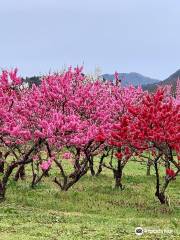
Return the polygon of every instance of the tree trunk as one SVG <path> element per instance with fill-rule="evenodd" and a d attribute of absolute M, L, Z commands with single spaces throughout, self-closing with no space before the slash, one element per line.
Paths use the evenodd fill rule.
<path fill-rule="evenodd" d="M 170 163 L 169 159 L 167 155 L 165 155 L 165 168 L 168 169 L 170 168 Z"/>
<path fill-rule="evenodd" d="M 0 173 L 4 173 L 4 161 L 0 161 Z"/>
<path fill-rule="evenodd" d="M 114 170 L 115 185 L 115 188 L 119 189 L 119 187 L 122 191 L 123 190 L 122 181 L 122 172 L 123 168 L 121 164 L 121 162 L 122 161 L 118 160 L 118 165 L 116 170 Z"/>
<path fill-rule="evenodd" d="M 48 177 L 49 177 L 50 173 L 49 175 L 49 169 L 44 171 L 43 172 L 43 176 Z"/>
<path fill-rule="evenodd" d="M 121 181 L 121 177 L 119 176 L 120 177 L 116 176 L 115 179 L 115 188 L 118 189 L 120 188 L 122 191 L 123 187 Z"/>
<path fill-rule="evenodd" d="M 110 160 L 109 164 L 112 168 L 113 155 L 114 155 L 114 149 L 112 149 Z"/>
<path fill-rule="evenodd" d="M 89 161 L 89 169 L 90 167 L 91 176 L 94 176 L 95 175 L 94 166 L 93 156 L 90 156 L 88 157 Z"/>
<path fill-rule="evenodd" d="M 151 175 L 150 170 L 151 172 L 151 163 L 149 159 L 148 159 L 146 171 L 146 176 L 150 176 Z"/>
<path fill-rule="evenodd" d="M 109 155 L 110 149 L 109 150 L 106 146 L 105 151 L 106 149 L 106 153 L 104 152 L 101 156 L 99 163 L 99 166 L 97 171 L 96 176 L 99 176 L 102 171 L 103 168 L 102 168 L 104 160 L 104 158 L 105 158 Z"/>
<path fill-rule="evenodd" d="M 156 190 L 155 195 L 159 200 L 161 204 L 166 204 L 168 203 L 167 199 L 165 195 L 165 191 L 168 185 L 169 181 L 165 179 L 165 183 L 161 191 L 160 190 L 160 180 L 158 166 L 158 161 L 159 157 L 157 157 L 154 161 L 154 165 L 156 176 Z"/>
<path fill-rule="evenodd" d="M 160 193 L 156 195 L 159 200 L 161 204 L 167 204 L 167 200 L 165 194 L 164 194 L 160 192 Z"/>
<path fill-rule="evenodd" d="M 12 172 L 17 166 L 16 162 L 12 162 L 7 168 L 5 172 L 4 171 L 4 175 L 1 181 L 0 182 L 0 201 L 1 201 L 5 200 L 5 196 L 6 188 L 7 183 Z"/>
<path fill-rule="evenodd" d="M 74 170 L 74 172 L 68 175 L 67 176 L 64 170 L 62 164 L 61 166 L 61 162 L 57 161 L 56 159 L 54 160 L 59 169 L 60 169 L 61 175 L 63 179 L 61 180 L 62 179 L 58 180 L 55 176 L 54 182 L 60 187 L 62 191 L 66 191 L 78 181 L 81 177 L 87 173 L 88 169 L 89 169 L 88 164 L 89 163 L 87 158 L 85 158 L 83 162 L 81 164 L 80 168 L 77 169 L 76 167 Z"/>
<path fill-rule="evenodd" d="M 5 199 L 5 187 L 4 187 L 2 182 L 0 182 L 0 202 L 4 201 Z"/>
<path fill-rule="evenodd" d="M 77 148 L 76 151 L 77 151 L 75 157 L 74 169 L 79 170 L 80 168 L 80 158 L 81 150 Z"/>
<path fill-rule="evenodd" d="M 161 204 L 165 204 L 169 205 L 169 202 L 165 194 L 166 188 L 168 187 L 170 180 L 170 179 L 166 177 L 165 180 L 165 181 L 161 190 L 159 194 L 159 196 L 157 196 L 161 203 Z"/>
<path fill-rule="evenodd" d="M 73 179 L 70 181 L 68 182 L 67 180 L 67 183 L 62 186 L 61 190 L 64 191 L 68 191 L 69 188 L 73 186 L 76 182 L 78 182 L 80 178 L 86 174 L 88 170 L 88 167 L 85 166 L 85 168 L 83 168 L 78 172 L 74 178 L 75 179 Z"/>
<path fill-rule="evenodd" d="M 105 155 L 104 153 L 101 157 L 99 164 L 98 170 L 96 174 L 96 176 L 99 176 L 102 171 L 102 166 L 104 159 Z"/>
<path fill-rule="evenodd" d="M 21 165 L 18 169 L 15 175 L 14 180 L 17 181 L 20 179 L 23 180 L 25 179 L 25 166 L 23 165 Z"/>

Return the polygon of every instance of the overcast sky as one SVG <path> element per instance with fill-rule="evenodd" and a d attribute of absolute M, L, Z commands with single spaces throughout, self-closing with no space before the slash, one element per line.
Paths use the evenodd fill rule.
<path fill-rule="evenodd" d="M 103 73 L 112 73 L 116 70 L 119 72 L 138 72 L 151 77 L 163 79 L 175 71 L 180 68 L 180 0 L 15 0 L 0 0 L 0 68 L 7 68 L 18 67 L 22 76 L 46 73 L 60 69 L 64 66 L 72 65 L 72 66 L 84 64 L 86 71 L 92 72 L 96 66 L 100 67 Z"/>

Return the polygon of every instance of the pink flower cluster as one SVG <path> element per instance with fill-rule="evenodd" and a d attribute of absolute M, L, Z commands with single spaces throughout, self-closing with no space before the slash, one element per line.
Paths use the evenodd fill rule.
<path fill-rule="evenodd" d="M 63 155 L 63 159 L 71 159 L 72 157 L 72 153 L 68 152 L 65 152 Z"/>
<path fill-rule="evenodd" d="M 43 161 L 40 165 L 41 169 L 44 171 L 49 170 L 50 166 L 51 168 L 52 163 L 52 159 L 47 160 L 49 161 Z"/>

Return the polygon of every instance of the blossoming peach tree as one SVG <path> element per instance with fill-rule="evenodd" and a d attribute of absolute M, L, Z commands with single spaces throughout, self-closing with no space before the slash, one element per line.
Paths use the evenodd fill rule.
<path fill-rule="evenodd" d="M 143 151 L 150 151 L 154 157 L 153 162 L 155 170 L 156 178 L 156 190 L 155 195 L 159 200 L 163 204 L 169 202 L 165 194 L 166 189 L 170 182 L 170 181 L 174 180 L 179 173 L 180 169 L 179 161 L 180 147 L 180 106 L 174 98 L 170 96 L 167 96 L 165 90 L 159 89 L 156 93 L 152 94 L 146 93 L 138 104 L 134 104 L 130 106 L 126 115 L 119 119 L 119 123 L 114 126 L 114 130 L 112 134 L 113 142 L 114 146 L 122 148 L 122 146 L 127 145 L 131 150 L 135 151 L 135 154 L 140 156 Z M 164 161 L 165 171 L 164 183 L 160 189 L 160 185 L 159 165 L 160 161 Z M 124 158 L 120 151 L 116 154 L 119 159 Z"/>
<path fill-rule="evenodd" d="M 13 71 L 3 71 L 0 77 L 0 129 L 1 163 L 1 167 L 0 190 L 0 199 L 4 199 L 7 185 L 10 177 L 15 168 L 25 165 L 32 161 L 32 156 L 33 152 L 37 151 L 42 143 L 41 139 L 36 140 L 38 141 L 33 141 L 33 129 L 30 127 L 28 118 L 30 113 L 27 113 L 23 107 L 26 96 L 28 94 L 25 89 L 20 88 L 21 78 L 17 76 L 17 71 L 16 69 Z"/>

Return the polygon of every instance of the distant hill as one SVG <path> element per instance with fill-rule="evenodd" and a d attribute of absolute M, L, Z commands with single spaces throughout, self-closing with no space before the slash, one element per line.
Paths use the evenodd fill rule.
<path fill-rule="evenodd" d="M 122 81 L 122 85 L 125 86 L 133 85 L 135 86 L 151 84 L 158 83 L 159 81 L 158 79 L 154 79 L 146 76 L 144 76 L 138 73 L 134 72 L 129 72 L 131 73 L 119 73 L 119 76 Z M 103 74 L 102 77 L 107 80 L 113 81 L 114 79 L 114 74 Z"/>
<path fill-rule="evenodd" d="M 149 84 L 142 87 L 144 88 L 142 89 L 147 90 L 151 92 L 155 91 L 159 85 L 160 86 L 171 85 L 172 87 L 172 91 L 174 92 L 176 88 L 177 83 L 177 79 L 180 78 L 180 69 L 178 70 L 174 73 L 171 75 L 166 79 L 160 82 L 153 84 Z"/>

